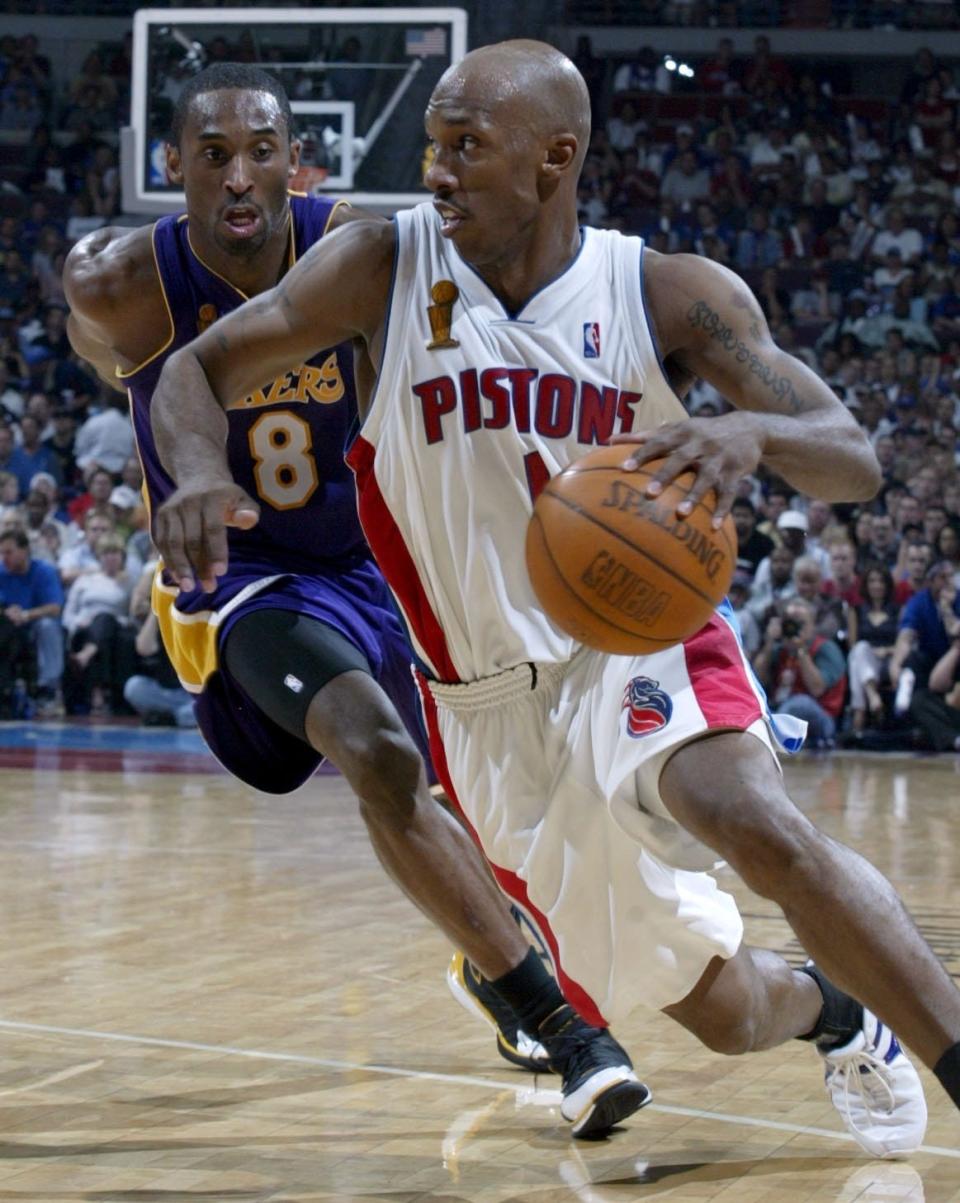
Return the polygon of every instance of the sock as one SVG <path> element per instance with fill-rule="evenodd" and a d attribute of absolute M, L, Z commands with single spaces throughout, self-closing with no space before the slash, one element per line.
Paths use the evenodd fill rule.
<path fill-rule="evenodd" d="M 960 1042 L 954 1044 L 944 1052 L 934 1067 L 933 1072 L 956 1106 L 960 1107 Z"/>
<path fill-rule="evenodd" d="M 801 967 L 801 971 L 812 977 L 820 989 L 823 1001 L 820 1017 L 812 1030 L 797 1039 L 816 1043 L 822 1049 L 837 1048 L 847 1043 L 861 1028 L 863 1021 L 863 1008 L 861 1004 L 832 984 L 817 967 L 810 963 Z"/>
<path fill-rule="evenodd" d="M 532 946 L 523 961 L 517 966 L 489 984 L 504 1002 L 512 1008 L 523 1031 L 532 1036 L 536 1035 L 540 1025 L 549 1015 L 566 1003 L 555 980 L 546 969 L 536 950 Z"/>

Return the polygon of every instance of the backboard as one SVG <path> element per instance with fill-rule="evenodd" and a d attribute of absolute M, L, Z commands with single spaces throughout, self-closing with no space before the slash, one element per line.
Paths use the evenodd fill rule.
<path fill-rule="evenodd" d="M 278 76 L 289 94 L 301 142 L 303 168 L 294 186 L 307 191 L 329 190 L 367 207 L 389 212 L 424 200 L 421 182 L 424 145 L 422 118 L 428 97 L 444 70 L 467 52 L 467 16 L 458 8 L 173 8 L 137 10 L 134 20 L 133 74 L 131 127 L 123 131 L 121 150 L 124 210 L 155 215 L 184 208 L 183 194 L 165 180 L 164 151 L 173 105 L 182 86 L 199 70 L 217 60 L 253 63 Z"/>

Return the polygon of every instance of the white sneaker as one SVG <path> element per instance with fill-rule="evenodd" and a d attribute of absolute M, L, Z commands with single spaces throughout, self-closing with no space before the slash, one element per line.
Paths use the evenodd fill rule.
<path fill-rule="evenodd" d="M 926 1129 L 927 1111 L 922 1084 L 914 1067 L 902 1050 L 896 1037 L 876 1016 L 864 1007 L 862 1029 L 846 1044 L 837 1048 L 818 1050 L 825 1063 L 825 1082 L 832 1101 L 848 1130 L 863 1149 L 872 1156 L 883 1159 L 902 1157 L 916 1151 L 922 1144 Z"/>

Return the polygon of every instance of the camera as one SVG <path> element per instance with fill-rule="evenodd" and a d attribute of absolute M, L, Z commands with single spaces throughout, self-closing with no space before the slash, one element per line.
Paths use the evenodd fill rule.
<path fill-rule="evenodd" d="M 782 620 L 781 629 L 784 638 L 794 638 L 798 636 L 802 629 L 802 623 L 795 618 L 787 617 Z"/>

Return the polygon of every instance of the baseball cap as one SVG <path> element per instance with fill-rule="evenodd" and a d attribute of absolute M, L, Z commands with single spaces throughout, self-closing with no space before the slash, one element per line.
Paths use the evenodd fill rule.
<path fill-rule="evenodd" d="M 136 491 L 131 487 L 127 485 L 119 485 L 114 488 L 109 497 L 109 503 L 121 509 L 130 509 L 139 504 L 140 498 Z"/>
<path fill-rule="evenodd" d="M 688 123 L 681 123 L 676 128 L 676 134 L 682 134 L 693 135 L 694 131 L 692 126 Z"/>
<path fill-rule="evenodd" d="M 795 510 L 786 510 L 780 516 L 777 522 L 777 529 L 781 530 L 790 529 L 800 530 L 806 533 L 808 530 L 808 521 L 806 515 L 799 511 Z"/>

